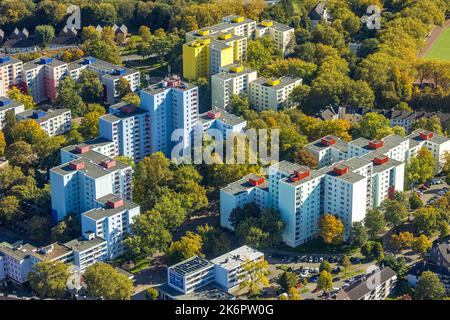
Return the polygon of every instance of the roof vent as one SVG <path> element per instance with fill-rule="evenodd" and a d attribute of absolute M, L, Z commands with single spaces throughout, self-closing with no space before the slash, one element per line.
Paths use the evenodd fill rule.
<path fill-rule="evenodd" d="M 121 108 L 121 111 L 128 114 L 131 113 L 135 112 L 136 109 L 134 105 L 126 105 Z"/>
<path fill-rule="evenodd" d="M 341 164 L 342 165 L 335 166 L 333 170 L 334 173 L 338 175 L 343 175 L 349 172 L 349 167 Z"/>
<path fill-rule="evenodd" d="M 389 161 L 389 158 L 386 156 L 378 156 L 373 159 L 373 163 L 380 165 L 385 164 Z"/>
<path fill-rule="evenodd" d="M 45 65 L 50 63 L 54 60 L 52 58 L 46 57 L 42 57 L 40 60 L 40 64 L 41 64 Z"/>
<path fill-rule="evenodd" d="M 73 170 L 80 170 L 85 168 L 85 163 L 82 161 L 72 161 L 69 163 L 69 167 Z"/>
<path fill-rule="evenodd" d="M 296 182 L 306 178 L 310 176 L 310 171 L 311 170 L 307 169 L 303 171 L 294 171 L 294 175 L 293 173 L 289 178 L 292 182 Z"/>
<path fill-rule="evenodd" d="M 255 186 L 258 186 L 264 183 L 265 182 L 265 178 L 263 177 L 255 176 L 251 178 L 250 177 L 248 181 L 251 185 Z"/>
<path fill-rule="evenodd" d="M 112 159 L 109 159 L 101 161 L 100 165 L 107 169 L 109 169 L 115 167 L 116 163 L 116 160 Z"/>
<path fill-rule="evenodd" d="M 0 100 L 0 106 L 6 106 L 10 104 L 11 102 L 11 100 L 7 98 L 2 98 L 4 99 Z"/>
<path fill-rule="evenodd" d="M 90 146 L 88 145 L 78 145 L 80 146 L 76 146 L 75 151 L 78 153 L 82 154 L 86 153 L 90 151 Z"/>
<path fill-rule="evenodd" d="M 419 137 L 423 140 L 430 140 L 433 136 L 433 132 L 429 131 L 423 131 L 419 133 Z"/>
<path fill-rule="evenodd" d="M 210 119 L 217 119 L 221 117 L 221 112 L 219 111 L 209 111 L 208 110 L 207 115 Z"/>
<path fill-rule="evenodd" d="M 370 141 L 369 142 L 369 148 L 372 149 L 378 149 L 382 147 L 384 143 L 384 142 L 380 140 L 372 140 Z"/>
<path fill-rule="evenodd" d="M 94 57 L 89 56 L 84 58 L 84 63 L 87 64 L 91 64 L 96 62 L 96 58 Z"/>
<path fill-rule="evenodd" d="M 123 201 L 122 199 L 119 199 L 115 200 L 111 201 L 111 200 L 106 203 L 110 208 L 117 208 L 122 206 L 123 205 Z"/>
<path fill-rule="evenodd" d="M 0 58 L 0 63 L 5 63 L 10 61 L 12 59 L 8 56 L 3 56 L 1 57 Z"/>
<path fill-rule="evenodd" d="M 335 144 L 336 142 L 336 140 L 334 138 L 330 137 L 325 137 L 321 139 L 321 144 L 325 146 L 330 146 Z"/>
<path fill-rule="evenodd" d="M 33 119 L 38 119 L 43 117 L 47 114 L 45 112 L 40 110 L 35 110 L 37 111 L 33 111 L 32 116 Z"/>

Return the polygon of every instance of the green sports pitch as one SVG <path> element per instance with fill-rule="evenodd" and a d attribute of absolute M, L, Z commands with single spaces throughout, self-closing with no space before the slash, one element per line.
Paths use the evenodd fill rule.
<path fill-rule="evenodd" d="M 437 59 L 441 60 L 450 61 L 450 29 L 448 26 L 440 35 L 439 37 L 432 46 L 426 54 L 425 57 L 427 59 Z"/>

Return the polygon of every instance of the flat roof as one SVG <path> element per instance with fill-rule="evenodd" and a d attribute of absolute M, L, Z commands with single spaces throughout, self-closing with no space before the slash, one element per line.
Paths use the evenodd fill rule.
<path fill-rule="evenodd" d="M 99 137 L 94 139 L 85 141 L 82 143 L 74 145 L 67 146 L 61 149 L 63 150 L 70 153 L 77 154 L 76 148 L 79 147 L 86 146 L 90 146 L 91 148 L 95 148 L 107 145 L 109 145 L 115 143 L 111 141 L 101 137 Z"/>
<path fill-rule="evenodd" d="M 33 120 L 39 123 L 42 123 L 49 120 L 50 119 L 63 115 L 64 113 L 71 112 L 71 110 L 69 109 L 63 108 L 59 108 L 57 109 L 53 109 L 46 112 L 41 110 L 33 110 L 29 109 L 24 111 L 24 112 L 17 114 L 18 117 L 23 120 L 28 119 Z M 38 118 L 33 118 L 33 113 L 36 112 L 41 112 L 41 111 L 46 113 L 42 117 Z"/>
<path fill-rule="evenodd" d="M 8 98 L 9 97 L 0 96 L 0 101 L 4 102 L 6 101 L 10 101 L 10 103 L 4 106 L 0 106 L 0 111 L 4 111 L 21 106 L 23 106 L 23 103 L 21 103 L 12 99 Z"/>
<path fill-rule="evenodd" d="M 421 132 L 430 132 L 430 131 L 422 129 L 416 129 L 410 134 L 405 137 L 410 140 L 410 146 L 414 147 L 415 146 L 419 145 L 423 141 L 419 136 Z M 444 136 L 433 132 L 433 136 L 429 140 L 425 140 L 432 142 L 436 144 L 442 144 L 448 141 L 450 139 Z"/>
<path fill-rule="evenodd" d="M 0 54 L 0 58 L 3 57 L 9 57 L 10 59 L 9 61 L 2 63 L 0 63 L 0 67 L 6 66 L 12 64 L 21 63 L 22 61 L 18 59 L 8 55 L 4 54 Z"/>
<path fill-rule="evenodd" d="M 203 123 L 212 121 L 217 120 L 219 119 L 225 123 L 233 126 L 241 124 L 247 121 L 233 114 L 229 113 L 224 109 L 215 107 L 215 108 L 207 112 L 203 113 L 199 115 L 199 121 Z M 208 112 L 220 112 L 220 117 L 216 118 L 211 118 L 208 116 Z"/>
<path fill-rule="evenodd" d="M 208 284 L 197 289 L 190 293 L 186 294 L 179 291 L 167 284 L 164 284 L 156 288 L 160 291 L 166 294 L 172 298 L 176 300 L 236 300 L 236 297 L 229 293 L 217 287 L 212 284 Z"/>
<path fill-rule="evenodd" d="M 50 261 L 57 260 L 71 254 L 72 250 L 68 247 L 64 245 L 57 242 L 56 242 L 47 246 L 39 248 L 34 252 L 31 255 L 37 258 L 42 261 Z"/>
<path fill-rule="evenodd" d="M 66 243 L 65 244 L 65 245 L 73 250 L 78 252 L 82 252 L 93 248 L 98 246 L 102 244 L 106 244 L 106 240 L 103 239 L 96 236 L 93 239 L 89 240 L 82 237 L 78 238 L 79 239 L 74 239 Z"/>
<path fill-rule="evenodd" d="M 262 185 L 255 186 L 249 183 L 249 179 L 257 179 L 262 178 L 259 176 L 254 174 L 250 174 L 245 176 L 241 179 L 237 181 L 231 183 L 225 187 L 221 189 L 225 192 L 235 195 L 245 192 L 250 189 L 256 187 L 268 192 L 269 183 L 267 179 L 265 179 L 264 183 L 260 184 Z"/>
<path fill-rule="evenodd" d="M 244 245 L 220 256 L 210 261 L 211 262 L 222 267 L 227 270 L 232 270 L 240 266 L 244 262 L 248 260 L 253 261 L 265 255 L 261 252 L 246 245 Z"/>
<path fill-rule="evenodd" d="M 320 151 L 327 148 L 333 147 L 342 152 L 347 152 L 348 150 L 348 142 L 343 140 L 336 136 L 330 135 L 323 137 L 312 142 L 306 145 L 305 147 L 316 151 Z M 323 145 L 321 142 L 322 138 L 323 140 L 325 138 L 331 138 L 335 140 L 335 144 L 329 146 L 327 145 Z"/>
<path fill-rule="evenodd" d="M 89 211 L 83 213 L 83 215 L 88 217 L 94 220 L 101 220 L 107 217 L 112 216 L 124 211 L 140 207 L 137 204 L 112 194 L 109 194 L 96 200 L 96 201 L 104 205 L 100 208 L 96 208 Z M 124 201 L 122 206 L 116 208 L 112 208 L 107 205 L 107 202 L 110 201 L 114 202 L 120 200 Z"/>
<path fill-rule="evenodd" d="M 199 256 L 195 256 L 169 267 L 170 271 L 172 272 L 172 271 L 183 276 L 188 276 L 196 273 L 200 270 L 213 266 L 213 263 Z"/>
<path fill-rule="evenodd" d="M 262 77 L 258 78 L 251 83 L 255 84 L 258 84 L 265 87 L 270 88 L 272 88 L 276 90 L 281 89 L 292 84 L 293 84 L 298 81 L 302 81 L 302 78 L 295 78 L 287 76 L 286 77 L 282 77 L 275 80 L 280 80 L 280 83 L 276 85 L 272 86 L 266 83 L 270 80 L 270 79 Z"/>
<path fill-rule="evenodd" d="M 30 244 L 16 245 L 16 246 L 6 243 L 1 243 L 0 246 L 0 252 L 11 257 L 12 257 L 17 260 L 22 260 L 29 256 L 29 255 L 37 248 Z"/>
<path fill-rule="evenodd" d="M 64 65 L 67 65 L 67 63 L 54 58 L 51 58 L 44 56 L 41 57 L 30 61 L 23 64 L 23 68 L 25 71 L 28 70 L 33 69 L 37 67 L 45 65 L 49 66 L 56 67 Z M 51 61 L 50 62 L 46 64 L 42 64 L 41 61 L 41 59 L 51 59 Z"/>

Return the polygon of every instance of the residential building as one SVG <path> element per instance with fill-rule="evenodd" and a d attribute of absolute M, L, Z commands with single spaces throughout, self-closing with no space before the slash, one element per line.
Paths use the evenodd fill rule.
<path fill-rule="evenodd" d="M 11 54 L 24 53 L 37 51 L 37 47 L 33 39 L 29 38 L 29 31 L 24 27 L 20 32 L 18 28 L 15 28 L 13 32 L 9 36 L 7 40 L 5 41 L 0 49 L 5 52 Z"/>
<path fill-rule="evenodd" d="M 233 114 L 227 112 L 225 109 L 215 108 L 211 110 L 200 115 L 198 121 L 198 125 L 200 128 L 201 133 L 206 132 L 210 129 L 215 129 L 220 131 L 224 139 L 227 139 L 229 134 L 243 133 L 245 128 L 247 124 L 247 121 Z"/>
<path fill-rule="evenodd" d="M 150 153 L 161 151 L 167 156 L 171 156 L 172 147 L 176 144 L 180 146 L 184 154 L 191 151 L 191 139 L 194 129 L 198 123 L 199 107 L 198 87 L 183 81 L 179 77 L 174 75 L 160 82 L 140 91 L 141 104 L 140 108 L 150 113 Z M 175 132 L 174 141 L 172 141 L 172 135 L 177 128 L 179 131 Z M 181 145 L 177 144 L 181 140 Z"/>
<path fill-rule="evenodd" d="M 32 268 L 37 264 L 41 262 L 53 262 L 58 261 L 64 263 L 69 263 L 73 261 L 73 253 L 72 249 L 61 243 L 56 242 L 49 245 L 42 247 L 38 248 L 30 254 L 31 266 Z"/>
<path fill-rule="evenodd" d="M 61 163 L 66 163 L 72 160 L 78 159 L 81 150 L 91 150 L 98 153 L 110 158 L 114 158 L 117 156 L 115 144 L 113 141 L 108 140 L 104 138 L 99 137 L 94 139 L 86 141 L 77 145 L 73 145 L 65 147 L 61 149 Z"/>
<path fill-rule="evenodd" d="M 107 244 L 106 240 L 98 237 L 93 233 L 87 233 L 78 239 L 74 239 L 64 244 L 73 251 L 73 264 L 79 269 L 81 273 L 84 273 L 89 266 L 94 264 L 98 262 L 103 262 L 107 261 L 108 257 L 108 251 Z"/>
<path fill-rule="evenodd" d="M 140 87 L 140 76 L 139 71 L 123 67 L 92 57 L 85 57 L 81 59 L 70 63 L 69 62 L 68 69 L 69 74 L 75 81 L 80 77 L 81 73 L 84 69 L 95 71 L 104 85 L 104 90 L 103 97 L 107 104 L 116 104 L 120 98 L 117 86 L 119 79 L 123 79 L 127 80 L 131 91 L 136 92 Z"/>
<path fill-rule="evenodd" d="M 78 36 L 77 38 L 78 32 L 75 28 L 68 29 L 66 25 L 59 33 L 56 37 L 51 40 L 49 44 L 49 48 L 53 49 L 64 48 L 74 47 L 80 44 L 81 42 L 80 38 Z"/>
<path fill-rule="evenodd" d="M 246 278 L 248 271 L 244 268 L 244 264 L 259 261 L 264 259 L 264 255 L 262 252 L 245 245 L 222 255 L 210 261 L 214 264 L 215 282 L 217 286 L 227 292 L 239 286 Z"/>
<path fill-rule="evenodd" d="M 19 113 L 24 112 L 25 109 L 23 103 L 18 102 L 9 98 L 0 96 L 0 129 L 4 129 L 3 128 L 5 124 L 5 117 L 7 112 L 11 110 L 16 115 Z"/>
<path fill-rule="evenodd" d="M 23 62 L 15 58 L 11 57 L 7 55 L 0 55 L 0 96 L 7 96 L 9 89 L 13 86 L 22 86 L 22 78 Z"/>
<path fill-rule="evenodd" d="M 47 112 L 40 110 L 33 110 L 29 109 L 16 115 L 18 121 L 26 120 L 30 119 L 38 123 L 43 130 L 50 136 L 55 136 L 63 134 L 71 130 L 71 125 L 72 121 L 71 112 L 69 109 L 54 109 Z"/>
<path fill-rule="evenodd" d="M 397 281 L 397 273 L 389 267 L 386 267 L 380 270 L 378 269 L 369 274 L 368 274 L 346 288 L 341 288 L 337 294 L 336 300 L 385 300 L 395 288 Z"/>
<path fill-rule="evenodd" d="M 234 229 L 229 219 L 233 210 L 237 208 L 243 208 L 246 204 L 254 203 L 261 209 L 268 207 L 269 199 L 268 181 L 263 177 L 253 174 L 249 174 L 241 179 L 230 184 L 220 190 L 220 222 L 222 227 L 232 230 Z"/>
<path fill-rule="evenodd" d="M 4 242 L 0 244 L 0 280 L 10 280 L 17 284 L 22 285 L 28 281 L 28 275 L 31 270 L 32 264 L 31 266 L 30 254 L 37 249 L 29 244 L 23 244 L 19 243 L 15 244 L 11 244 Z"/>
<path fill-rule="evenodd" d="M 82 145 L 71 149 L 65 149 L 62 153 L 62 159 L 67 160 L 71 158 L 68 162 L 64 162 L 59 166 L 55 167 L 50 170 L 51 204 L 52 202 L 52 216 L 55 223 L 62 220 L 67 214 L 71 213 L 80 214 L 86 211 L 99 207 L 98 199 L 110 194 L 113 194 L 130 201 L 132 197 L 132 169 L 129 165 L 106 156 L 90 149 L 89 145 Z"/>
<path fill-rule="evenodd" d="M 440 281 L 444 287 L 446 292 L 446 296 L 450 294 L 450 272 L 447 268 L 433 264 L 431 264 L 424 262 L 418 262 L 411 267 L 408 271 L 407 276 L 408 283 L 411 287 L 415 287 L 421 276 L 424 271 L 428 271 L 432 272 L 437 275 Z"/>
<path fill-rule="evenodd" d="M 322 22 L 328 23 L 329 19 L 330 19 L 328 11 L 325 5 L 324 1 L 320 1 L 311 11 L 309 15 L 310 21 L 310 31 L 314 30 L 316 25 Z"/>
<path fill-rule="evenodd" d="M 55 100 L 57 95 L 57 89 L 61 81 L 67 76 L 68 70 L 67 63 L 53 58 L 46 57 L 42 57 L 23 64 L 23 76 L 22 76 L 26 89 L 26 93 L 33 97 L 33 100 L 37 103 L 48 100 Z"/>
<path fill-rule="evenodd" d="M 112 194 L 109 194 L 98 199 L 99 207 L 85 212 L 81 215 L 82 233 L 94 233 L 96 236 L 106 240 L 108 251 L 108 259 L 111 260 L 121 256 L 125 251 L 123 244 L 123 240 L 127 234 L 131 233 L 131 225 L 133 224 L 134 220 L 140 213 L 140 206 L 130 201 L 124 200 L 121 198 Z"/>
<path fill-rule="evenodd" d="M 317 160 L 319 169 L 325 167 L 332 165 L 334 163 L 348 159 L 348 142 L 343 140 L 338 137 L 332 135 L 328 135 L 310 143 L 305 146 L 305 149 L 311 153 Z"/>
<path fill-rule="evenodd" d="M 431 263 L 448 270 L 450 273 L 450 238 L 446 236 L 446 239 L 439 240 L 439 239 L 434 242 L 433 245 L 428 254 L 430 263 Z"/>
<path fill-rule="evenodd" d="M 250 85 L 249 104 L 259 110 L 267 110 L 269 109 L 277 111 L 291 106 L 288 99 L 294 88 L 302 84 L 302 78 L 283 77 L 279 79 L 269 79 L 261 77 L 251 82 Z"/>
<path fill-rule="evenodd" d="M 293 52 L 295 41 L 295 33 L 294 28 L 287 25 L 283 24 L 270 20 L 264 20 L 259 23 L 256 28 L 255 35 L 256 38 L 267 36 L 274 42 L 276 49 L 278 49 L 283 56 L 285 56 Z"/>
<path fill-rule="evenodd" d="M 242 266 L 248 262 L 252 262 L 264 259 L 264 254 L 245 245 L 216 258 L 210 261 L 198 256 L 193 257 L 171 266 L 167 270 L 168 283 L 158 287 L 159 295 L 159 299 L 182 300 L 235 300 L 235 297 L 229 293 L 241 283 L 245 279 L 247 271 Z"/>
<path fill-rule="evenodd" d="M 233 95 L 243 95 L 247 96 L 249 92 L 249 87 L 251 82 L 257 79 L 257 72 L 242 65 L 238 64 L 234 64 L 230 66 L 226 66 L 222 69 L 223 71 L 216 74 L 211 77 L 211 94 L 212 106 L 224 109 L 229 109 L 232 101 Z"/>
<path fill-rule="evenodd" d="M 114 142 L 115 148 L 115 154 L 127 156 L 137 162 L 150 153 L 150 142 L 151 138 L 150 121 L 150 113 L 140 108 L 125 102 L 121 102 L 109 107 L 110 113 L 99 117 L 99 136 L 103 138 Z"/>
<path fill-rule="evenodd" d="M 420 149 L 424 147 L 428 149 L 432 153 L 435 160 L 435 169 L 436 173 L 442 172 L 441 171 L 445 161 L 444 155 L 450 151 L 450 139 L 444 136 L 427 130 L 421 129 L 415 129 L 411 134 L 405 137 L 409 140 L 409 148 L 408 152 L 407 157 L 415 157 L 418 153 Z"/>

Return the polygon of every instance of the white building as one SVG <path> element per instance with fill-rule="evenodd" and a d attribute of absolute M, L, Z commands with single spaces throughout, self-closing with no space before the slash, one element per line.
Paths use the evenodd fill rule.
<path fill-rule="evenodd" d="M 150 142 L 151 138 L 150 123 L 150 113 L 129 103 L 121 102 L 110 107 L 110 113 L 99 118 L 99 136 L 106 139 L 114 142 L 116 155 L 123 155 L 132 159 L 136 162 L 142 159 L 150 153 Z"/>
<path fill-rule="evenodd" d="M 407 158 L 416 156 L 419 150 L 424 147 L 431 151 L 436 161 L 435 166 L 437 173 L 441 171 L 444 164 L 444 156 L 446 152 L 450 152 L 450 139 L 444 136 L 437 134 L 433 132 L 421 129 L 416 129 L 411 134 L 406 137 L 409 141 L 409 148 Z"/>
<path fill-rule="evenodd" d="M 229 220 L 232 211 L 237 208 L 242 208 L 247 204 L 254 203 L 262 209 L 268 207 L 269 196 L 268 183 L 263 176 L 261 177 L 254 174 L 249 174 L 243 178 L 226 186 L 220 190 L 220 218 L 221 226 L 231 230 L 234 229 Z"/>
<path fill-rule="evenodd" d="M 310 143 L 305 146 L 305 149 L 311 153 L 318 160 L 318 169 L 328 166 L 332 165 L 334 163 L 348 159 L 348 142 L 345 141 L 335 136 L 329 135 L 317 140 Z"/>
<path fill-rule="evenodd" d="M 130 201 L 124 200 L 114 195 L 110 194 L 96 200 L 100 205 L 99 207 L 83 213 L 81 216 L 82 230 L 83 233 L 94 233 L 96 236 L 106 240 L 108 249 L 108 259 L 114 259 L 122 255 L 125 251 L 123 244 L 124 237 L 131 232 L 131 226 L 134 220 L 140 213 L 140 206 Z"/>
<path fill-rule="evenodd" d="M 264 253 L 245 245 L 218 257 L 210 261 L 214 264 L 215 282 L 217 286 L 226 291 L 232 290 L 245 280 L 248 271 L 243 268 L 244 263 L 259 261 L 264 259 Z"/>
<path fill-rule="evenodd" d="M 94 139 L 86 141 L 77 145 L 73 145 L 65 147 L 61 149 L 61 163 L 65 163 L 78 158 L 80 153 L 81 154 L 90 150 L 101 154 L 105 156 L 110 158 L 114 158 L 118 155 L 116 152 L 116 148 L 114 142 L 103 138 L 99 137 Z"/>
<path fill-rule="evenodd" d="M 19 113 L 24 112 L 25 109 L 23 103 L 18 102 L 14 100 L 4 97 L 0 96 L 0 129 L 3 129 L 5 122 L 4 124 L 6 113 L 11 110 L 16 115 Z"/>
<path fill-rule="evenodd" d="M 32 269 L 37 264 L 41 262 L 54 262 L 58 261 L 64 263 L 69 263 L 73 261 L 73 250 L 61 243 L 56 242 L 39 248 L 38 248 L 30 254 L 31 265 Z"/>
<path fill-rule="evenodd" d="M 293 52 L 290 50 L 289 46 L 293 47 L 292 45 L 295 38 L 295 33 L 294 28 L 284 24 L 269 20 L 264 20 L 257 25 L 255 33 L 256 38 L 260 37 L 267 36 L 274 42 L 275 46 L 280 52 L 284 56 L 285 56 Z"/>
<path fill-rule="evenodd" d="M 207 260 L 198 256 L 195 256 L 170 267 L 168 267 L 167 271 L 168 285 L 177 290 L 184 293 L 190 293 L 204 286 L 213 282 L 215 278 L 214 269 L 214 264 Z"/>
<path fill-rule="evenodd" d="M 11 280 L 15 283 L 20 285 L 28 281 L 28 275 L 31 270 L 32 264 L 31 266 L 30 254 L 37 249 L 29 244 L 19 244 L 13 245 L 4 242 L 0 244 L 0 280 Z"/>
<path fill-rule="evenodd" d="M 294 88 L 302 84 L 302 78 L 283 77 L 279 79 L 267 79 L 262 77 L 255 80 L 250 83 L 250 90 L 249 99 L 250 105 L 261 111 L 262 110 L 272 109 L 273 110 L 278 111 L 285 108 L 289 108 L 290 104 L 288 99 Z"/>
<path fill-rule="evenodd" d="M 241 65 L 231 65 L 219 73 L 215 74 L 211 77 L 211 94 L 212 106 L 226 109 L 230 107 L 231 105 L 233 95 L 248 95 L 250 83 L 257 79 L 257 72 Z"/>
<path fill-rule="evenodd" d="M 86 57 L 68 65 L 68 71 L 70 76 L 75 80 L 79 79 L 82 71 L 86 69 L 95 71 L 101 80 L 105 88 L 104 95 L 104 100 L 109 104 L 113 104 L 119 101 L 119 93 L 116 88 L 118 81 L 122 78 L 128 81 L 131 91 L 136 92 L 140 87 L 140 76 L 139 71 L 123 67 L 92 57 Z"/>
<path fill-rule="evenodd" d="M 98 262 L 103 262 L 107 261 L 108 256 L 108 252 L 107 243 L 104 239 L 97 237 L 92 233 L 86 233 L 83 237 L 69 241 L 64 245 L 72 250 L 73 250 L 73 264 L 78 267 L 81 273 L 85 272 L 87 267 L 94 264 Z"/>
<path fill-rule="evenodd" d="M 62 156 L 64 160 L 72 159 L 50 170 L 50 179 L 53 222 L 61 221 L 68 213 L 80 214 L 86 211 L 100 207 L 97 200 L 109 194 L 113 194 L 119 196 L 124 199 L 131 200 L 132 194 L 132 168 L 127 164 L 107 157 L 100 153 L 90 150 L 90 146 L 86 145 L 81 147 L 76 147 L 70 154 L 66 149 Z"/>
<path fill-rule="evenodd" d="M 34 102 L 39 103 L 48 100 L 56 100 L 57 92 L 60 82 L 68 75 L 68 67 L 67 63 L 59 60 L 47 57 L 42 57 L 23 64 L 23 75 L 22 77 L 25 84 L 26 93 L 33 97 Z"/>
<path fill-rule="evenodd" d="M 54 109 L 47 112 L 40 110 L 26 110 L 16 115 L 17 120 L 19 121 L 31 119 L 38 123 L 43 130 L 50 136 L 55 136 L 63 134 L 71 130 L 71 121 L 72 123 L 71 111 L 68 109 Z"/>
<path fill-rule="evenodd" d="M 150 113 L 150 128 L 151 132 L 150 139 L 151 146 L 149 151 L 152 153 L 160 151 L 170 158 L 173 145 L 174 147 L 182 138 L 182 148 L 184 152 L 190 152 L 191 142 L 191 138 L 194 129 L 198 122 L 199 110 L 199 99 L 198 87 L 184 82 L 177 76 L 173 76 L 140 91 L 141 104 L 140 108 Z M 180 134 L 175 137 L 176 141 L 172 141 L 172 134 L 175 129 L 180 129 Z"/>
<path fill-rule="evenodd" d="M 22 78 L 23 62 L 15 58 L 5 55 L 0 55 L 0 96 L 7 96 L 10 87 L 14 85 L 22 85 Z"/>
<path fill-rule="evenodd" d="M 231 134 L 243 133 L 245 128 L 247 124 L 247 121 L 233 114 L 227 112 L 225 109 L 215 108 L 211 110 L 200 115 L 198 121 L 198 126 L 201 130 L 201 132 L 208 132 L 209 129 L 216 129 L 220 131 L 224 139 L 227 139 L 228 135 Z"/>

